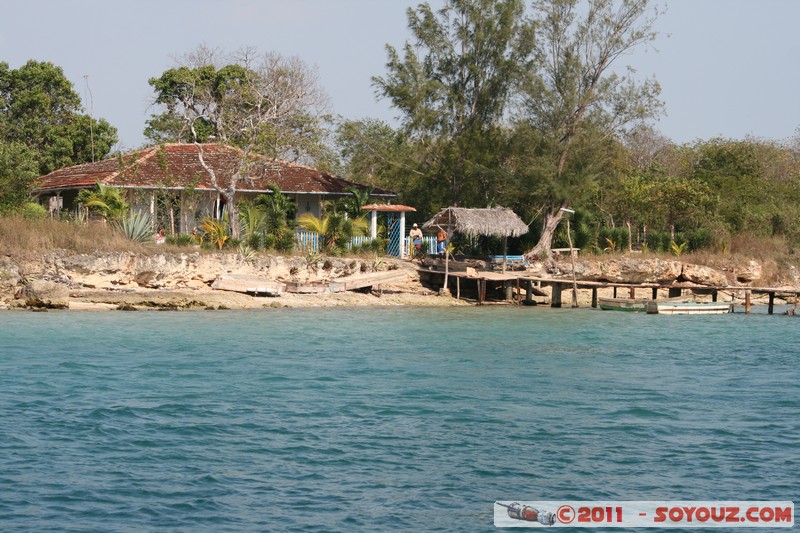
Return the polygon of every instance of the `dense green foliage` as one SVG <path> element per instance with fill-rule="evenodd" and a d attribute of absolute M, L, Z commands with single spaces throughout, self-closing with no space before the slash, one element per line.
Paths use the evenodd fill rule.
<path fill-rule="evenodd" d="M 17 143 L 7 143 L 0 141 L 0 213 L 18 208 L 28 201 L 31 182 L 38 176 L 38 166 L 33 152 L 23 144 Z"/>
<path fill-rule="evenodd" d="M 0 61 L 0 143 L 19 143 L 28 148 L 37 164 L 39 173 L 44 174 L 65 166 L 101 159 L 107 155 L 117 140 L 117 131 L 107 121 L 94 119 L 83 113 L 80 98 L 61 68 L 50 63 L 31 60 L 18 69 L 11 69 L 7 63 Z"/>
<path fill-rule="evenodd" d="M 279 187 L 273 184 L 270 188 L 272 192 L 268 194 L 261 194 L 251 203 L 241 203 L 239 215 L 242 237 L 245 244 L 254 250 L 263 249 L 289 253 L 294 249 L 294 230 L 293 223 L 296 206 L 295 201 L 280 191 Z"/>
<path fill-rule="evenodd" d="M 499 130 L 515 80 L 521 73 L 532 46 L 532 30 L 523 17 L 524 7 L 522 0 L 450 0 L 440 12 L 434 12 L 426 3 L 408 11 L 408 23 L 415 40 L 406 44 L 401 55 L 394 47 L 388 46 L 387 76 L 373 78 L 377 90 L 402 112 L 404 137 L 414 146 L 414 161 L 407 163 L 423 175 L 425 180 L 407 179 L 405 185 L 420 194 L 424 188 L 439 205 L 430 204 L 431 210 L 445 204 L 464 205 L 484 204 L 494 200 L 493 184 L 502 179 L 503 171 L 496 157 L 505 139 Z M 374 124 L 365 124 L 367 134 L 381 135 L 381 130 Z"/>
<path fill-rule="evenodd" d="M 800 245 L 800 135 L 792 144 L 755 139 L 715 139 L 678 146 L 644 124 L 663 112 L 656 80 L 638 78 L 616 65 L 629 50 L 646 45 L 656 37 L 652 29 L 657 13 L 646 0 L 538 0 L 527 6 L 512 0 L 447 0 L 441 10 L 433 11 L 426 3 L 408 11 L 408 24 L 413 37 L 400 51 L 389 45 L 385 76 L 373 78 L 377 91 L 402 114 L 399 128 L 374 120 L 342 121 L 337 132 L 337 147 L 343 160 L 342 171 L 352 179 L 400 192 L 400 202 L 417 207 L 417 222 L 450 204 L 474 207 L 505 205 L 532 223 L 530 234 L 512 245 L 516 251 L 538 250 L 568 245 L 560 206 L 578 210 L 572 222 L 574 244 L 598 252 L 641 248 L 669 253 L 707 248 L 726 249 L 735 235 L 775 236 Z"/>

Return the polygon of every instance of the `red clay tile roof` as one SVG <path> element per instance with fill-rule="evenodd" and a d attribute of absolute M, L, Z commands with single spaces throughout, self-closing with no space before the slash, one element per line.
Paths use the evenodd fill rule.
<path fill-rule="evenodd" d="M 197 189 L 213 189 L 210 177 L 200 164 L 198 157 L 198 147 L 193 144 L 167 144 L 137 151 L 116 158 L 59 169 L 37 179 L 34 185 L 34 192 L 91 187 L 97 182 L 120 187 L 143 188 L 177 188 L 192 185 Z M 351 181 L 305 166 L 258 156 L 252 156 L 253 165 L 249 177 L 239 180 L 237 191 L 267 191 L 269 184 L 274 183 L 285 193 L 343 194 L 348 186 L 364 187 Z M 239 149 L 217 144 L 204 144 L 203 148 L 204 160 L 217 173 L 218 183 L 225 184 L 233 174 L 240 153 Z M 384 189 L 373 189 L 372 196 L 397 196 L 394 192 Z"/>
<path fill-rule="evenodd" d="M 414 208 L 409 206 L 398 204 L 369 204 L 362 207 L 363 211 L 395 212 L 414 212 L 417 210 Z"/>

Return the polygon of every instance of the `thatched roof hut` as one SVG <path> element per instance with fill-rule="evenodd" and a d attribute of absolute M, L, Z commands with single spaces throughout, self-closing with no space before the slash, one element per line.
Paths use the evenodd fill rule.
<path fill-rule="evenodd" d="M 471 236 L 517 237 L 528 232 L 530 228 L 510 209 L 498 206 L 493 208 L 466 208 L 452 207 L 446 208 L 437 213 L 433 218 L 423 224 L 423 229 L 442 228 L 449 234 L 455 232 Z"/>

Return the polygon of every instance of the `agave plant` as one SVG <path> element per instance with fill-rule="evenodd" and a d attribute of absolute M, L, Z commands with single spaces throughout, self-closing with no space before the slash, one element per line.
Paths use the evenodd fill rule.
<path fill-rule="evenodd" d="M 145 242 L 151 238 L 152 232 L 152 220 L 149 214 L 138 210 L 130 212 L 126 215 L 116 220 L 114 223 L 117 229 L 128 239 L 135 242 Z"/>
<path fill-rule="evenodd" d="M 257 252 L 251 247 L 245 243 L 241 243 L 238 247 L 237 251 L 245 260 L 249 260 L 253 259 L 257 256 Z"/>

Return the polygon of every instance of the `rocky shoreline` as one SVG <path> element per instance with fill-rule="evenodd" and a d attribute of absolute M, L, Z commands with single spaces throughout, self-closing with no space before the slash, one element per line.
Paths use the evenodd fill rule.
<path fill-rule="evenodd" d="M 0 308 L 97 310 L 184 309 L 251 309 L 293 307 L 434 306 L 469 305 L 462 301 L 440 295 L 420 283 L 416 265 L 410 262 L 383 258 L 333 258 L 318 256 L 256 256 L 247 258 L 237 253 L 171 253 L 95 252 L 87 255 L 60 250 L 46 253 L 37 259 L 0 258 Z M 662 283 L 683 282 L 706 286 L 758 286 L 763 269 L 759 262 L 752 260 L 739 264 L 729 264 L 717 268 L 676 260 L 624 256 L 612 257 L 598 256 L 575 261 L 575 271 L 577 279 L 621 283 Z M 326 283 L 389 270 L 404 273 L 400 281 L 359 292 L 351 291 L 328 294 L 282 294 L 276 298 L 212 289 L 211 285 L 218 276 L 233 275 L 248 276 L 293 283 Z M 563 257 L 531 265 L 528 276 L 571 278 L 572 265 L 569 258 Z M 798 287 L 800 283 L 796 268 L 791 266 L 782 285 Z"/>
<path fill-rule="evenodd" d="M 416 268 L 408 262 L 381 258 L 341 258 L 289 256 L 257 256 L 250 258 L 234 253 L 166 253 L 146 254 L 127 252 L 97 252 L 90 254 L 77 254 L 61 250 L 45 254 L 38 260 L 14 260 L 10 257 L 0 258 L 0 308 L 109 310 L 253 309 L 291 307 L 430 306 L 466 305 L 451 298 L 440 298 L 420 284 Z M 324 283 L 357 275 L 397 269 L 407 274 L 402 282 L 383 285 L 367 292 L 350 291 L 332 294 L 283 294 L 278 297 L 255 296 L 241 293 L 212 289 L 211 284 L 221 275 L 250 276 L 296 283 Z"/>

